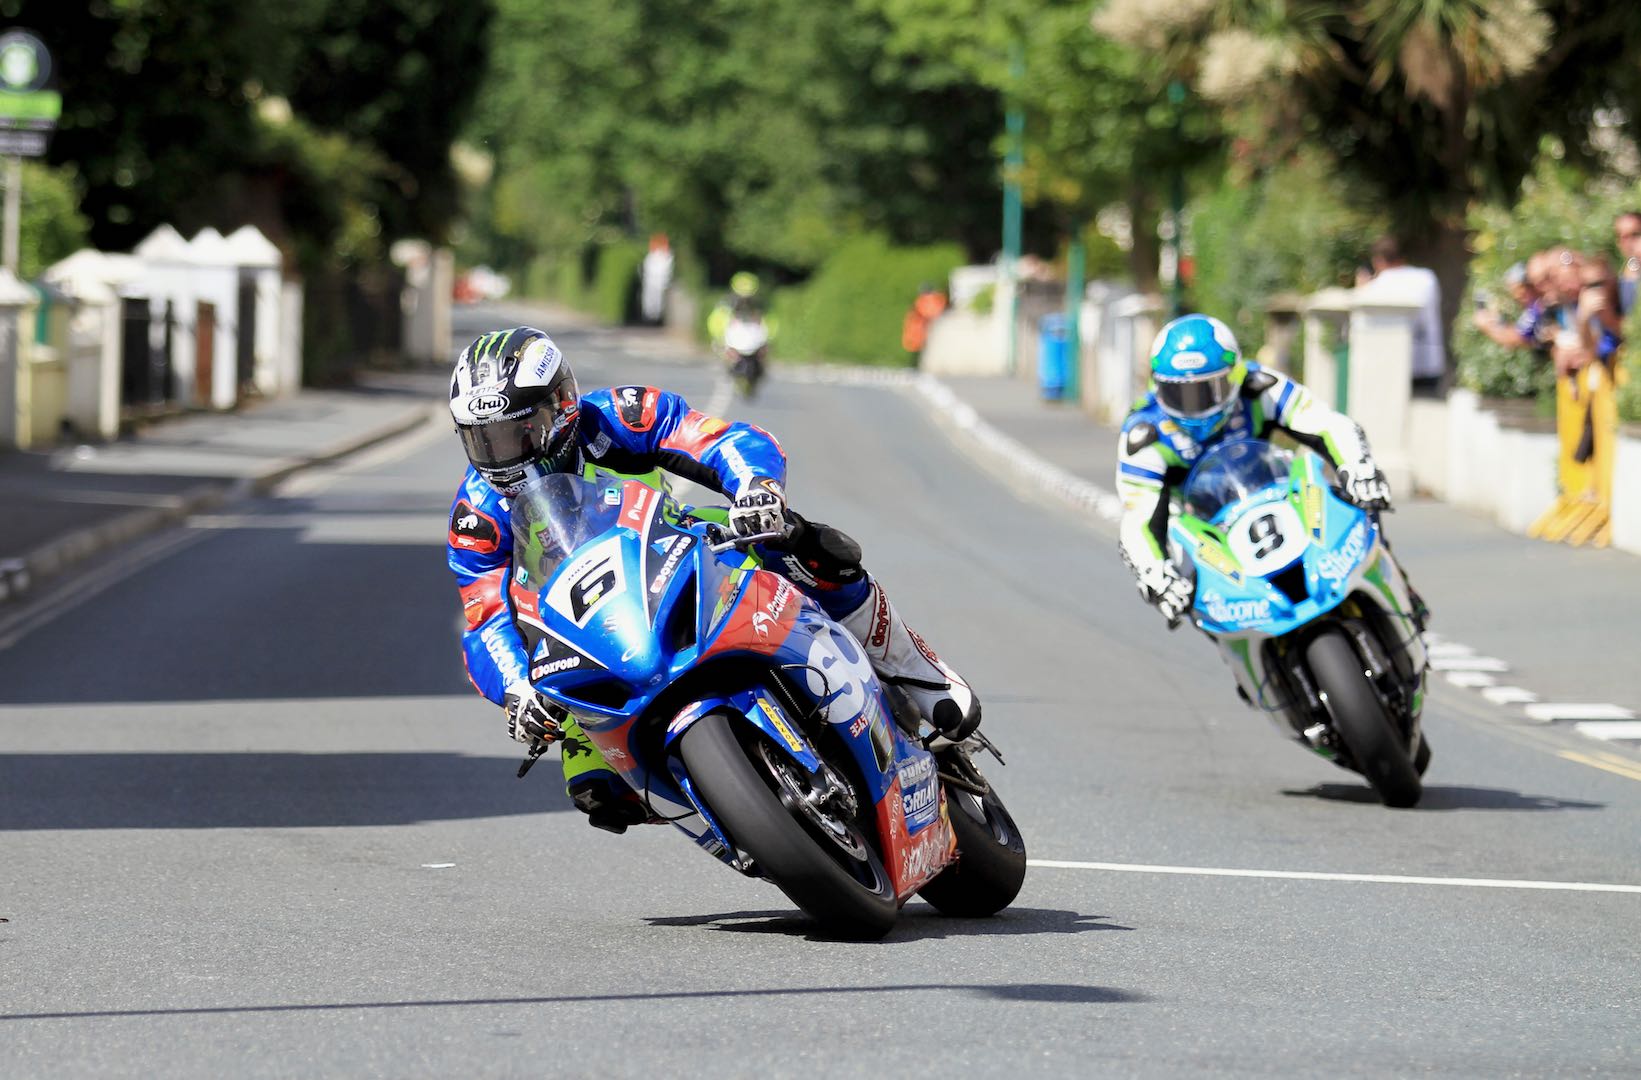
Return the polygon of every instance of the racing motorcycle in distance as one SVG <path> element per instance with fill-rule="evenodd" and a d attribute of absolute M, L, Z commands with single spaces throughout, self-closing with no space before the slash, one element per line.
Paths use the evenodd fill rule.
<path fill-rule="evenodd" d="M 1196 584 L 1192 623 L 1213 641 L 1236 678 L 1242 700 L 1267 714 L 1308 749 L 1366 778 L 1385 806 L 1411 807 L 1419 801 L 1430 751 L 1420 724 L 1429 661 L 1405 581 L 1387 559 L 1378 515 L 1344 501 L 1330 484 L 1321 458 L 1307 451 L 1293 453 L 1261 440 L 1240 440 L 1211 448 L 1195 463 L 1180 493 L 1181 511 L 1170 522 L 1170 554 Z"/>
<path fill-rule="evenodd" d="M 725 361 L 740 397 L 751 400 L 764 377 L 769 339 L 768 325 L 761 317 L 735 316 L 725 329 L 723 344 Z"/>
<path fill-rule="evenodd" d="M 532 482 L 511 503 L 515 571 L 510 590 L 532 660 L 528 677 L 545 696 L 577 717 L 584 733 L 642 799 L 655 822 L 668 822 L 728 867 L 772 882 L 832 935 L 864 939 L 880 938 L 894 927 L 900 907 L 916 893 L 945 915 L 977 917 L 993 915 L 1015 899 L 1027 870 L 1024 841 L 1009 812 L 972 760 L 981 749 L 1003 759 L 982 735 L 959 744 L 920 731 L 918 715 L 899 689 L 880 683 L 857 642 L 789 581 L 764 569 L 751 545 L 771 537 L 726 538 L 720 510 L 688 511 L 659 489 L 615 477 L 554 474 Z M 537 746 L 520 770 L 521 777 L 544 747 Z"/>

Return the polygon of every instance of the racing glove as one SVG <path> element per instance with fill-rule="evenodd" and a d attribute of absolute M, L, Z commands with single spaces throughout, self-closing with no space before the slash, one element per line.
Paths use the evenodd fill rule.
<path fill-rule="evenodd" d="M 1385 476 L 1372 459 L 1365 457 L 1353 464 L 1337 467 L 1336 473 L 1340 490 L 1346 499 L 1355 505 L 1364 509 L 1388 509 L 1391 504 L 1391 491 Z"/>
<path fill-rule="evenodd" d="M 1174 629 L 1191 609 L 1194 595 L 1194 584 L 1184 577 L 1170 564 L 1165 563 L 1142 570 L 1138 583 L 1139 590 L 1143 598 L 1157 608 L 1167 622 L 1169 629 Z"/>
<path fill-rule="evenodd" d="M 770 478 L 758 478 L 747 485 L 735 499 L 729 509 L 728 519 L 729 531 L 735 537 L 775 534 L 783 538 L 791 532 L 791 526 L 786 519 L 786 499 L 780 483 Z"/>
<path fill-rule="evenodd" d="M 527 683 L 519 681 L 505 692 L 504 708 L 507 718 L 509 736 L 520 743 L 533 746 L 539 742 L 551 743 L 562 737 L 562 721 L 566 714 Z"/>

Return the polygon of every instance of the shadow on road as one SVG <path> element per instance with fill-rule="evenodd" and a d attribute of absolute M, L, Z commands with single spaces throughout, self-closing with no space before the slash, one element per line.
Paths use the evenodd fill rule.
<path fill-rule="evenodd" d="M 1012 907 L 991 918 L 966 919 L 941 916 L 930 906 L 919 904 L 904 908 L 893 932 L 883 941 L 864 943 L 873 946 L 954 937 L 976 937 L 1082 933 L 1092 931 L 1128 931 L 1134 928 L 1105 921 L 1109 916 L 1089 915 L 1067 910 Z M 810 919 L 789 909 L 744 911 L 698 915 L 647 918 L 651 925 L 663 927 L 704 927 L 725 932 L 799 936 L 818 941 L 834 941 Z"/>
<path fill-rule="evenodd" d="M 118 582 L 93 605 L 35 630 L 4 654 L 3 665 L 16 673 L 0 680 L 0 705 L 61 704 L 72 686 L 80 702 L 128 703 L 383 696 L 430 696 L 472 693 L 463 673 L 458 631 L 460 606 L 454 581 L 446 566 L 442 530 L 429 536 L 430 544 L 298 543 L 296 528 L 225 530 L 138 576 Z"/>
<path fill-rule="evenodd" d="M 641 992 L 618 994 L 580 994 L 553 996 L 386 1001 L 49 1012 L 0 1014 L 0 1022 L 12 1021 L 157 1016 L 231 1015 L 296 1012 L 321 1012 L 535 1005 L 567 1005 L 654 1001 L 883 994 L 913 992 L 966 992 L 1001 1000 L 1079 1004 L 1104 1003 L 1140 1003 L 1154 1000 L 1148 995 L 1117 988 L 1077 984 L 1021 983 L 983 984 L 925 983 L 850 987 L 828 986 Z"/>
<path fill-rule="evenodd" d="M 1425 786 L 1423 797 L 1414 809 L 1429 811 L 1469 809 L 1496 810 L 1524 810 L 1605 809 L 1606 803 L 1567 799 L 1552 796 L 1528 795 L 1507 789 L 1446 785 Z M 1380 801 L 1377 795 L 1365 785 L 1327 783 L 1317 785 L 1309 790 L 1284 790 L 1281 794 L 1291 797 L 1305 797 L 1333 801 L 1378 805 Z"/>
<path fill-rule="evenodd" d="M 308 754 L 302 753 L 0 754 L 0 831 L 37 830 L 252 828 L 407 825 L 424 822 L 563 811 L 573 808 L 560 783 L 515 779 L 519 759 L 422 752 Z"/>

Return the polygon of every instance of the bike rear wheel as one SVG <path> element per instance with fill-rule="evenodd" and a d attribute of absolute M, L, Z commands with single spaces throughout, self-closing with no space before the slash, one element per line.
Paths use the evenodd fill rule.
<path fill-rule="evenodd" d="M 735 720 L 723 712 L 713 712 L 696 721 L 681 737 L 679 751 L 697 792 L 728 835 L 794 903 L 836 935 L 861 939 L 877 939 L 891 931 L 899 911 L 892 883 L 875 850 L 841 812 L 822 829 L 799 818 L 816 816 L 815 808 L 795 809 L 778 793 L 791 790 L 793 776 L 775 773 L 791 764 L 780 753 L 766 754 L 746 745 L 737 737 Z"/>
<path fill-rule="evenodd" d="M 1386 806 L 1401 808 L 1413 807 L 1422 796 L 1422 783 L 1401 737 L 1373 687 L 1356 651 L 1342 633 L 1335 631 L 1321 633 L 1306 646 L 1306 660 L 1336 730 L 1356 764 Z"/>

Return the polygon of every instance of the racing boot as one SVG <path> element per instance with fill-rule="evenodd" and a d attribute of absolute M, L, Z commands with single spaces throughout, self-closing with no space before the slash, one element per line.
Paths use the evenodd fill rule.
<path fill-rule="evenodd" d="M 904 623 L 874 578 L 865 602 L 838 621 L 861 643 L 871 665 L 881 679 L 904 690 L 922 716 L 937 732 L 956 743 L 972 735 L 981 721 L 981 706 L 968 684 Z"/>
<path fill-rule="evenodd" d="M 607 763 L 597 748 L 585 735 L 573 717 L 562 726 L 561 759 L 568 795 L 578 808 L 587 815 L 589 824 L 596 828 L 618 834 L 624 833 L 629 826 L 647 822 L 650 816 L 641 799 Z"/>

